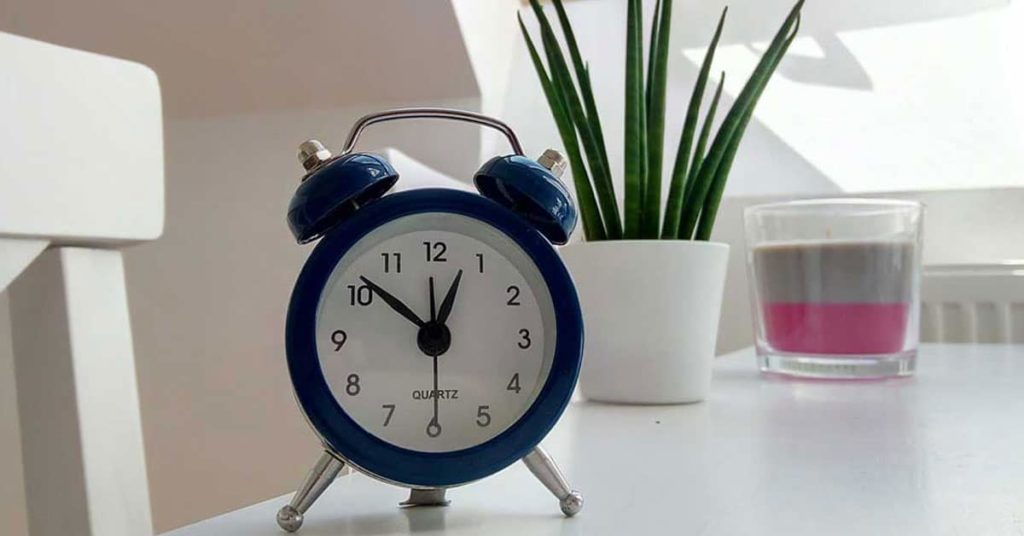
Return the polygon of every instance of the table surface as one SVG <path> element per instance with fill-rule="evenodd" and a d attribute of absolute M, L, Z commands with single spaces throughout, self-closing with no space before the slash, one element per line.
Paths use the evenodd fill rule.
<path fill-rule="evenodd" d="M 749 348 L 717 360 L 711 398 L 705 403 L 680 406 L 622 406 L 575 402 L 544 443 L 585 499 L 584 511 L 574 519 L 563 519 L 553 498 L 521 463 L 491 477 L 450 491 L 451 507 L 400 509 L 395 505 L 406 497 L 406 491 L 357 474 L 339 478 L 307 514 L 301 536 L 419 534 L 656 534 L 729 535 L 744 534 L 813 535 L 1024 535 L 1024 346 L 926 345 L 921 348 L 917 377 L 877 382 L 794 381 L 760 376 Z M 170 532 L 174 536 L 279 535 L 274 516 L 287 495 Z"/>

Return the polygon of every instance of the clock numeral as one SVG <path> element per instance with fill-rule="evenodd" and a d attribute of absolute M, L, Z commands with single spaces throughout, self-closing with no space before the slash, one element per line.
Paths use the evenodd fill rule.
<path fill-rule="evenodd" d="M 445 257 L 447 249 L 446 243 L 442 242 L 435 242 L 425 241 L 421 243 L 425 246 L 426 254 L 426 258 L 427 262 L 447 262 L 447 258 Z"/>
<path fill-rule="evenodd" d="M 521 349 L 528 349 L 532 345 L 532 341 L 530 337 L 530 333 L 529 330 L 524 328 L 519 330 L 519 334 L 522 339 L 516 345 Z"/>
<path fill-rule="evenodd" d="M 387 414 L 384 421 L 383 426 L 387 427 L 389 424 L 395 411 L 396 405 L 392 404 L 383 404 L 382 409 L 388 410 Z"/>
<path fill-rule="evenodd" d="M 480 274 L 484 274 L 484 255 L 481 253 L 477 253 L 476 256 L 478 260 L 478 269 Z"/>
<path fill-rule="evenodd" d="M 519 301 L 520 291 L 519 287 L 515 285 L 510 285 L 512 286 L 507 287 L 506 291 L 509 296 L 506 304 L 509 306 L 520 306 L 521 302 Z"/>
<path fill-rule="evenodd" d="M 401 273 L 402 269 L 401 258 L 401 253 L 395 252 L 384 252 L 380 254 L 383 259 L 383 269 L 384 273 L 391 273 L 392 267 L 396 273 Z"/>
<path fill-rule="evenodd" d="M 483 405 L 478 407 L 478 411 L 477 415 L 476 424 L 480 427 L 487 427 L 491 422 L 491 416 L 489 412 L 489 405 Z"/>
<path fill-rule="evenodd" d="M 512 377 L 507 386 L 505 390 L 513 391 L 517 394 L 519 394 L 521 390 L 519 379 L 519 373 L 515 373 Z"/>
<path fill-rule="evenodd" d="M 362 306 L 367 306 L 371 304 L 373 300 L 373 290 L 366 284 L 357 286 L 355 285 L 348 285 L 350 297 L 350 305 L 353 306 L 357 305 Z"/>
<path fill-rule="evenodd" d="M 361 390 L 360 383 L 360 379 L 359 374 L 348 374 L 346 388 L 346 393 L 350 396 L 355 396 L 359 394 Z"/>
<path fill-rule="evenodd" d="M 331 341 L 336 345 L 335 350 L 337 353 L 347 341 L 347 333 L 342 330 L 335 330 L 331 335 Z"/>

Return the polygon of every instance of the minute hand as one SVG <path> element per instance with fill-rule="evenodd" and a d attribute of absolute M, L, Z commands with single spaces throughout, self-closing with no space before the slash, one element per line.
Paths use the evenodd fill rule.
<path fill-rule="evenodd" d="M 460 269 L 445 296 L 439 310 L 438 315 L 437 322 L 444 325 L 451 312 L 458 289 L 463 272 L 464 271 Z"/>
<path fill-rule="evenodd" d="M 379 286 L 366 278 L 367 277 L 360 276 L 361 281 L 369 287 L 374 292 L 379 296 L 395 311 L 416 325 L 422 327 L 425 323 L 409 307 Z"/>

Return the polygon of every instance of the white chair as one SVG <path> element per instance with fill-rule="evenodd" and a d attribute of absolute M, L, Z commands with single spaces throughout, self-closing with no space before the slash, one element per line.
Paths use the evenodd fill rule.
<path fill-rule="evenodd" d="M 1024 262 L 1000 264 L 942 265 L 925 267 L 921 285 L 922 310 L 921 315 L 921 342 L 1010 343 L 1024 343 Z"/>
<path fill-rule="evenodd" d="M 162 117 L 159 87 L 155 74 L 145 66 L 0 33 L 0 118 L 0 292 L 9 287 L 13 346 L 29 532 L 33 535 L 135 536 L 153 533 L 121 247 L 159 237 L 164 219 Z"/>

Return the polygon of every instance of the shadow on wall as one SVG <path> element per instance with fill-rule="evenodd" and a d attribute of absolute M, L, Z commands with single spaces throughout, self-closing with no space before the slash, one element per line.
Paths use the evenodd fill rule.
<path fill-rule="evenodd" d="M 898 2 L 887 0 L 861 0 L 856 2 L 807 2 L 803 10 L 804 27 L 810 30 L 812 35 L 834 35 L 841 32 L 901 25 L 959 17 L 1008 5 L 1010 0 L 937 0 Z M 776 21 L 780 22 L 795 0 L 731 0 L 729 4 L 728 21 L 721 40 L 721 45 L 740 44 L 770 40 L 776 29 Z M 674 12 L 691 22 L 673 25 L 672 42 L 684 48 L 705 47 L 724 2 L 708 2 L 701 0 L 684 0 L 675 4 Z M 705 31 L 693 31 L 703 27 Z"/>
<path fill-rule="evenodd" d="M 1012 52 L 1005 48 L 1015 7 L 1003 0 L 904 2 L 868 0 L 854 3 L 810 2 L 805 6 L 800 38 L 780 66 L 745 136 L 727 189 L 726 196 L 792 193 L 819 195 L 853 189 L 874 190 L 959 186 L 975 175 L 992 184 L 1010 184 L 1016 154 L 1003 152 L 1015 145 L 1014 114 L 1020 113 L 1012 102 L 999 106 L 975 97 L 977 92 L 963 81 L 964 68 L 972 75 L 992 73 L 992 95 L 1012 94 L 1012 70 L 989 71 L 1011 62 Z M 595 95 L 604 123 L 611 166 L 619 183 L 622 175 L 622 84 L 624 7 L 618 1 L 592 0 L 566 4 L 583 54 L 589 60 Z M 684 0 L 676 2 L 669 70 L 665 154 L 674 154 L 685 110 L 703 53 L 725 0 L 711 2 Z M 730 103 L 793 0 L 737 0 L 730 9 L 715 70 L 728 66 L 728 89 L 721 109 Z M 553 146 L 561 146 L 525 50 L 515 59 L 505 114 L 529 144 L 542 140 Z M 972 54 L 986 54 L 973 62 L 956 53 L 965 47 Z M 946 147 L 973 150 L 973 157 L 951 154 Z M 949 106 L 951 113 L 937 115 L 924 111 Z M 933 43 L 949 30 L 951 39 Z M 912 35 L 903 48 L 900 34 Z M 973 113 L 960 111 L 966 106 L 976 107 Z M 879 129 L 879 135 L 868 135 L 868 129 Z M 533 144 L 530 153 L 544 148 Z M 647 2 L 648 17 L 654 4 Z M 892 62 L 884 60 L 891 49 Z M 958 44 L 954 37 L 971 42 Z"/>
<path fill-rule="evenodd" d="M 803 8 L 804 24 L 803 35 L 811 38 L 820 51 L 820 56 L 802 55 L 791 50 L 778 69 L 778 76 L 800 83 L 870 91 L 873 85 L 867 71 L 837 35 L 841 32 L 910 24 L 959 17 L 1008 5 L 1009 0 L 933 0 L 926 2 L 893 2 L 885 0 L 870 0 L 850 3 L 834 2 L 818 3 L 810 2 Z M 740 44 L 746 46 L 759 57 L 765 47 L 755 47 L 752 43 L 771 39 L 775 29 L 768 21 L 779 19 L 791 2 L 778 0 L 764 1 L 743 0 L 731 3 L 726 27 L 720 45 Z M 714 3 L 686 0 L 674 9 L 686 13 L 687 20 L 706 21 L 707 31 L 696 31 L 693 23 L 677 25 L 673 28 L 672 37 L 674 43 L 685 48 L 702 48 L 707 46 L 707 33 L 711 31 L 711 23 L 718 17 L 721 6 Z"/>
<path fill-rule="evenodd" d="M 841 188 L 775 132 L 755 114 L 746 131 L 726 188 L 726 195 L 766 195 L 782 192 L 799 192 L 807 194 L 823 194 L 840 192 Z M 697 78 L 700 66 L 687 60 L 685 56 L 680 54 L 673 59 L 674 64 L 669 67 L 669 100 L 666 125 L 667 154 L 674 154 L 693 81 Z M 725 115 L 724 110 L 730 109 L 736 98 L 723 90 L 717 120 L 719 124 Z M 815 65 L 807 67 L 806 72 L 815 72 L 823 65 L 832 65 L 836 71 L 846 76 L 847 69 L 827 62 L 814 60 Z M 788 56 L 780 67 L 800 58 Z M 713 87 L 708 87 L 708 95 L 713 91 Z M 705 109 L 709 99 L 705 98 Z M 865 72 L 864 78 L 870 84 Z"/>
<path fill-rule="evenodd" d="M 867 71 L 845 43 L 841 41 L 836 34 L 818 33 L 810 37 L 823 53 L 819 58 L 790 52 L 785 61 L 779 65 L 778 74 L 795 82 L 866 91 L 871 91 L 875 87 Z M 747 48 L 757 56 L 763 55 L 763 50 L 748 43 Z"/>

